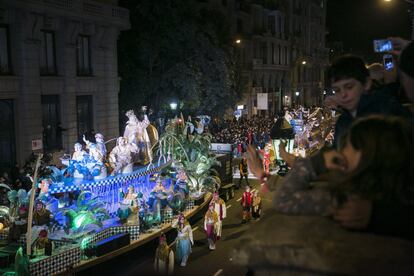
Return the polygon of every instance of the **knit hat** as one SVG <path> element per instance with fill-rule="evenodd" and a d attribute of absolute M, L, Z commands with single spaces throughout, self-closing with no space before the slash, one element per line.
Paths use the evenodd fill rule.
<path fill-rule="evenodd" d="M 39 237 L 41 238 L 45 238 L 49 235 L 48 234 L 46 230 L 42 229 L 39 233 Z"/>
<path fill-rule="evenodd" d="M 166 235 L 165 234 L 161 234 L 159 238 L 159 242 L 162 243 L 160 242 L 165 242 L 166 240 Z"/>
<path fill-rule="evenodd" d="M 402 71 L 409 76 L 413 78 L 414 78 L 414 42 L 411 42 L 409 45 L 404 48 L 400 55 L 399 62 L 399 67 L 401 71 Z"/>

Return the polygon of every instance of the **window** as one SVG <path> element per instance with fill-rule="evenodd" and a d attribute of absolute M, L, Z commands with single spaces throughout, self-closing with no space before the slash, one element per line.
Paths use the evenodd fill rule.
<path fill-rule="evenodd" d="M 77 118 L 77 119 L 78 140 L 81 141 L 84 134 L 87 137 L 92 135 L 90 135 L 93 131 L 93 114 L 92 97 L 91 95 L 88 95 L 84 96 L 76 96 Z"/>
<path fill-rule="evenodd" d="M 56 64 L 55 41 L 54 37 L 54 33 L 50 31 L 42 31 L 41 45 L 40 62 L 40 71 L 41 75 L 57 75 Z"/>
<path fill-rule="evenodd" d="M 9 41 L 9 35 L 7 26 L 4 26 L 0 25 L 0 74 L 11 74 L 10 52 Z"/>
<path fill-rule="evenodd" d="M 278 64 L 281 65 L 282 64 L 281 53 L 281 45 L 278 45 Z"/>
<path fill-rule="evenodd" d="M 274 64 L 275 64 L 275 44 L 273 43 L 271 44 L 272 48 L 271 52 L 272 56 L 272 60 L 271 63 Z"/>
<path fill-rule="evenodd" d="M 283 47 L 285 48 L 285 63 L 283 64 L 288 65 L 288 48 L 287 47 Z"/>
<path fill-rule="evenodd" d="M 283 34 L 284 30 L 282 24 L 282 20 L 281 16 L 278 16 L 278 36 L 280 39 L 282 32 Z"/>
<path fill-rule="evenodd" d="M 0 154 L 0 170 L 8 169 L 13 166 L 16 160 L 15 127 L 14 129 L 15 124 L 14 109 L 14 104 L 13 100 L 0 100 Z"/>
<path fill-rule="evenodd" d="M 275 20 L 275 16 L 268 16 L 268 30 L 272 33 L 270 34 L 275 35 L 276 31 L 276 27 L 275 25 L 276 21 Z"/>
<path fill-rule="evenodd" d="M 243 22 L 239 17 L 237 20 L 237 32 L 238 34 L 242 34 L 243 32 Z"/>
<path fill-rule="evenodd" d="M 85 76 L 92 75 L 91 61 L 90 50 L 90 37 L 88 36 L 80 35 L 78 36 L 77 45 L 77 72 L 78 76 Z"/>
<path fill-rule="evenodd" d="M 267 64 L 267 44 L 266 42 L 262 42 L 261 45 L 260 52 L 261 50 L 260 55 L 263 61 L 263 64 Z"/>
<path fill-rule="evenodd" d="M 48 151 L 58 150 L 62 149 L 62 131 L 64 131 L 60 123 L 60 114 L 59 95 L 41 95 L 42 113 L 43 139 L 43 145 L 45 150 Z"/>

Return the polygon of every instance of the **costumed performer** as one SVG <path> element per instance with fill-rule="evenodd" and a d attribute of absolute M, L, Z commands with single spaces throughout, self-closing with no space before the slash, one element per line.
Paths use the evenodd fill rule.
<path fill-rule="evenodd" d="M 178 263 L 179 261 L 181 266 L 186 266 L 188 258 L 192 251 L 192 246 L 194 243 L 193 238 L 193 234 L 191 226 L 185 218 L 183 214 L 180 214 L 177 219 L 172 222 L 172 227 L 177 229 L 176 248 L 176 259 Z"/>
<path fill-rule="evenodd" d="M 242 196 L 241 203 L 243 210 L 243 214 L 242 223 L 246 223 L 249 219 L 250 220 L 251 215 L 252 199 L 252 195 L 250 190 L 250 186 L 246 185 L 245 190 L 245 191 Z"/>
<path fill-rule="evenodd" d="M 217 229 L 216 236 L 217 234 L 217 239 L 220 239 L 222 235 L 222 222 L 225 217 L 226 219 L 226 205 L 223 199 L 220 198 L 218 193 L 216 191 L 213 195 L 213 198 L 210 204 L 212 204 L 214 205 L 214 209 L 218 216 Z"/>
<path fill-rule="evenodd" d="M 156 274 L 161 275 L 172 275 L 174 271 L 174 253 L 172 249 L 168 246 L 165 234 L 161 234 L 161 235 L 159 239 L 159 244 L 156 250 L 154 262 L 154 270 Z"/>
<path fill-rule="evenodd" d="M 214 209 L 214 204 L 210 203 L 209 207 L 205 215 L 204 220 L 204 230 L 206 231 L 209 248 L 210 250 L 214 250 L 216 249 L 215 245 L 216 241 L 217 226 L 218 220 L 218 216 Z"/>

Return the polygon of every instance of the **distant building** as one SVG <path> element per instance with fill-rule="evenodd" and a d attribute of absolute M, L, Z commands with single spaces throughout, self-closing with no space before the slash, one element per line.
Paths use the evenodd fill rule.
<path fill-rule="evenodd" d="M 243 102 L 239 105 L 245 105 L 248 115 L 260 114 L 265 115 L 275 114 L 286 106 L 292 106 L 296 104 L 307 105 L 321 104 L 323 96 L 325 70 L 328 65 L 329 51 L 325 46 L 326 22 L 326 0 L 275 0 L 271 1 L 219 0 L 204 0 L 199 4 L 204 8 L 216 9 L 223 12 L 231 23 L 235 46 L 240 52 L 244 78 L 248 84 Z M 267 110 L 258 110 L 257 93 L 265 93 L 268 100 Z"/>
<path fill-rule="evenodd" d="M 119 84 L 117 64 L 117 41 L 119 32 L 129 28 L 129 11 L 117 6 L 117 0 L 90 1 L 86 0 L 10 0 L 0 2 L 0 163 L 0 167 L 7 167 L 16 162 L 22 165 L 33 149 L 43 143 L 43 148 L 48 151 L 64 150 L 68 152 L 72 150 L 73 144 L 86 133 L 101 132 L 109 139 L 119 135 L 118 120 L 118 96 Z"/>

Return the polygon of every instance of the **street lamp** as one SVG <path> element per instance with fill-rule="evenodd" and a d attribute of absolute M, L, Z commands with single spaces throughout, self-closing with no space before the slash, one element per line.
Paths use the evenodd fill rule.
<path fill-rule="evenodd" d="M 414 1 L 412 0 L 403 0 L 406 2 L 412 4 L 414 4 Z M 384 0 L 384 2 L 390 2 L 393 0 Z"/>
<path fill-rule="evenodd" d="M 414 5 L 414 0 L 404 0 L 405 2 L 410 4 L 411 6 L 409 10 L 407 10 L 409 14 L 411 22 L 411 30 L 412 28 L 411 38 L 414 39 L 414 13 L 413 9 L 414 7 L 411 5 Z M 383 0 L 383 2 L 392 2 L 392 0 Z"/>
<path fill-rule="evenodd" d="M 302 63 L 302 65 L 306 65 L 307 64 L 306 60 L 304 60 L 300 63 Z"/>
<path fill-rule="evenodd" d="M 171 110 L 175 111 L 177 108 L 178 104 L 175 102 L 171 102 L 170 105 Z"/>
<path fill-rule="evenodd" d="M 296 100 L 296 105 L 299 105 L 299 98 L 300 92 L 298 91 L 295 92 Z"/>
<path fill-rule="evenodd" d="M 237 44 L 240 44 L 241 43 L 241 39 L 239 39 L 235 40 L 236 45 Z"/>

